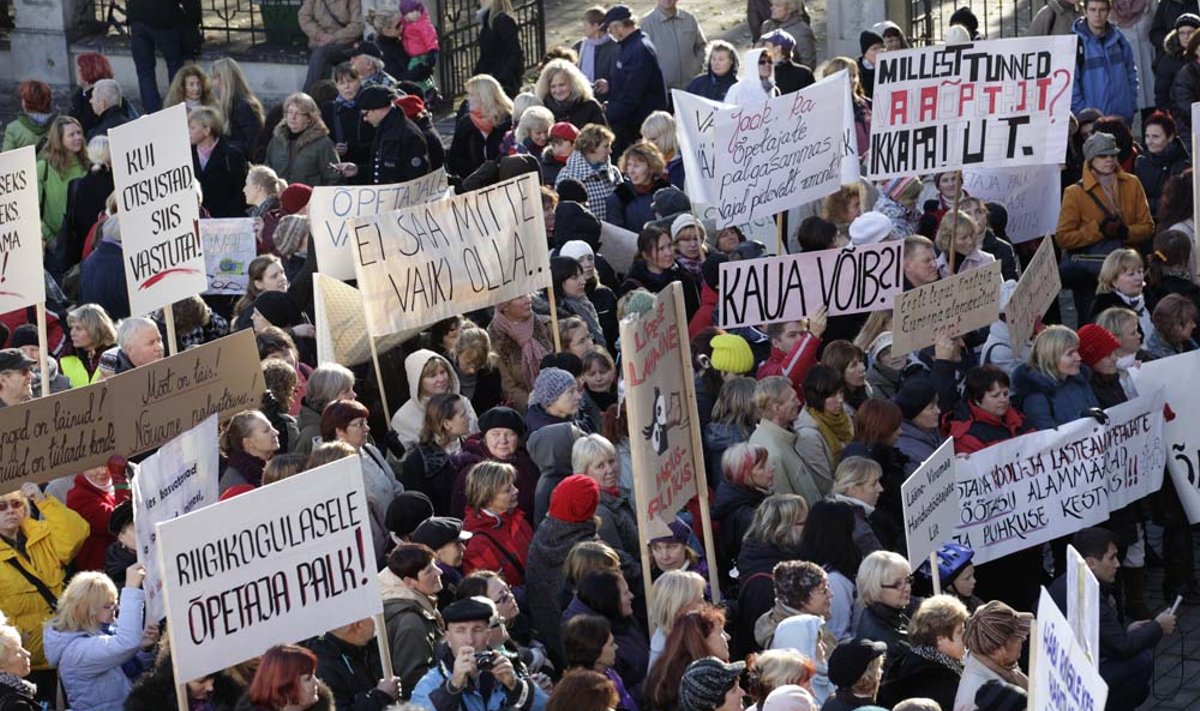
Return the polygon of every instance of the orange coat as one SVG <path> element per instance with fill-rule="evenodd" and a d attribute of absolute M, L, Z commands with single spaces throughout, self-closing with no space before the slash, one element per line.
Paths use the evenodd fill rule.
<path fill-rule="evenodd" d="M 1056 234 L 1057 244 L 1064 249 L 1076 249 L 1086 247 L 1104 240 L 1099 228 L 1105 217 L 1104 213 L 1087 192 L 1093 195 L 1107 206 L 1110 214 L 1115 212 L 1089 166 L 1084 166 L 1082 184 L 1069 185 L 1064 193 Z M 1126 242 L 1129 246 L 1139 243 L 1154 235 L 1154 225 L 1145 193 L 1139 180 L 1118 168 L 1116 175 L 1119 213 L 1129 232 Z"/>

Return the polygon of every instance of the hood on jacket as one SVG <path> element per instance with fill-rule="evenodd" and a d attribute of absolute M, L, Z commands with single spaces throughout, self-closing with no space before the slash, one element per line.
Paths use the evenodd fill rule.
<path fill-rule="evenodd" d="M 574 442 L 584 435 L 583 431 L 570 422 L 557 422 L 557 423 L 545 425 L 532 433 L 526 446 L 529 454 L 542 476 L 568 476 L 572 473 L 571 456 Z"/>
<path fill-rule="evenodd" d="M 421 409 L 424 410 L 425 399 L 418 398 L 421 373 L 430 360 L 439 360 L 447 371 L 450 383 L 448 392 L 459 392 L 460 387 L 458 377 L 455 369 L 446 358 L 429 349 L 419 349 L 405 358 L 405 370 L 411 399 L 420 402 Z"/>
<path fill-rule="evenodd" d="M 298 146 L 303 146 L 314 142 L 321 138 L 329 135 L 329 130 L 321 123 L 313 122 L 295 139 Z M 286 120 L 281 120 L 276 126 L 272 135 L 286 140 L 290 137 L 290 130 L 287 125 Z"/>
<path fill-rule="evenodd" d="M 572 547 L 581 541 L 594 540 L 597 533 L 596 519 L 575 523 L 565 522 L 547 515 L 540 523 L 530 545 L 527 564 L 539 558 L 550 566 L 561 567 Z"/>
<path fill-rule="evenodd" d="M 570 200 L 561 201 L 555 211 L 555 226 L 553 231 L 554 243 L 556 247 L 560 248 L 570 240 L 581 240 L 585 242 L 597 253 L 600 248 L 601 221 L 587 207 Z"/>
<path fill-rule="evenodd" d="M 1181 43 L 1178 36 L 1177 30 L 1173 29 L 1165 36 L 1163 43 L 1165 54 L 1182 59 L 1185 48 Z"/>
<path fill-rule="evenodd" d="M 740 66 L 746 68 L 737 81 L 730 87 L 725 99 L 725 103 L 743 106 L 755 105 L 771 98 L 772 94 L 763 88 L 763 81 L 758 72 L 758 61 L 760 56 L 767 51 L 762 48 L 754 48 L 743 53 Z M 770 82 L 774 85 L 774 67 L 772 63 Z"/>
<path fill-rule="evenodd" d="M 738 508 L 748 506 L 756 509 L 769 494 L 755 489 L 734 485 L 723 478 L 718 485 L 712 511 L 713 517 L 719 520 L 729 515 Z"/>

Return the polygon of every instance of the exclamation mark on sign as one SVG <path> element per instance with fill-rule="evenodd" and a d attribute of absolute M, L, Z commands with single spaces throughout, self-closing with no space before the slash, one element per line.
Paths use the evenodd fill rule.
<path fill-rule="evenodd" d="M 358 527 L 355 532 L 356 548 L 360 562 L 360 566 L 363 571 L 365 576 L 366 569 L 363 535 L 362 527 Z M 368 578 L 364 577 L 361 584 L 365 585 L 369 583 Z"/>
<path fill-rule="evenodd" d="M 3 263 L 0 267 L 0 283 L 5 282 L 7 278 L 6 273 L 10 255 L 7 251 L 3 257 Z"/>

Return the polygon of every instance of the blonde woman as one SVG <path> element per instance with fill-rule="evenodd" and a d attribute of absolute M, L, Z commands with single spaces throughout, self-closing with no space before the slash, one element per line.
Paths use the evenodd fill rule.
<path fill-rule="evenodd" d="M 391 427 L 407 450 L 411 450 L 418 444 L 428 401 L 434 395 L 444 393 L 458 394 L 459 384 L 455 369 L 446 358 L 429 349 L 419 349 L 405 358 L 405 370 L 411 396 L 391 417 Z M 469 400 L 459 395 L 460 403 L 467 419 L 467 434 L 478 431 L 477 416 Z"/>
<path fill-rule="evenodd" d="M 680 615 L 704 603 L 704 598 L 707 582 L 700 574 L 692 571 L 674 570 L 662 574 L 654 583 L 649 615 L 655 630 L 650 642 L 650 653 L 647 671 L 651 669 L 665 647 L 667 637 Z"/>
<path fill-rule="evenodd" d="M 1144 339 L 1148 340 L 1154 332 L 1152 320 L 1152 310 L 1146 305 L 1144 263 L 1141 255 L 1134 249 L 1122 248 L 1109 253 L 1102 263 L 1097 286 L 1089 320 L 1094 322 L 1100 313 L 1111 307 L 1121 307 L 1134 311 L 1137 315 Z"/>
<path fill-rule="evenodd" d="M 864 559 L 857 574 L 856 585 L 863 608 L 857 623 L 855 636 L 886 643 L 888 647 L 888 662 L 892 662 L 911 648 L 908 639 L 908 628 L 912 602 L 912 570 L 906 559 L 897 553 L 886 551 L 876 551 Z"/>
<path fill-rule="evenodd" d="M 758 646 L 753 632 L 758 619 L 773 607 L 775 595 L 771 574 L 777 564 L 787 560 L 798 560 L 801 541 L 807 521 L 809 508 L 803 497 L 795 494 L 776 494 L 766 498 L 755 511 L 751 524 L 745 535 L 736 563 L 740 584 L 733 647 L 741 652 L 753 651 Z"/>
<path fill-rule="evenodd" d="M 99 365 L 101 354 L 116 344 L 116 326 L 103 307 L 97 304 L 84 304 L 68 313 L 67 320 L 74 353 L 62 357 L 59 363 L 61 372 L 69 378 L 72 388 L 81 387 L 96 382 L 100 379 Z"/>
<path fill-rule="evenodd" d="M 219 109 L 208 106 L 203 106 L 190 111 L 188 118 L 189 137 L 192 145 L 193 166 L 199 169 L 195 172 L 203 193 L 203 206 L 213 218 L 244 217 L 246 210 L 245 194 L 243 190 L 248 170 L 246 160 L 241 151 L 226 141 L 223 117 Z"/>
<path fill-rule="evenodd" d="M 964 211 L 947 211 L 938 227 L 935 242 L 940 251 L 937 260 L 939 276 L 943 278 L 985 266 L 996 260 L 994 256 L 981 250 L 982 234 L 975 220 Z M 954 254 L 953 272 L 947 260 L 952 249 Z"/>
<path fill-rule="evenodd" d="M 164 109 L 183 102 L 189 112 L 203 106 L 215 108 L 220 107 L 213 93 L 208 75 L 199 66 L 192 64 L 187 64 L 176 73 L 168 89 L 168 93 L 164 101 Z"/>
<path fill-rule="evenodd" d="M 680 189 L 684 189 L 684 168 L 677 140 L 676 123 L 674 116 L 666 111 L 654 111 L 641 123 L 640 132 L 642 138 L 657 147 L 662 156 L 668 181 L 672 185 Z"/>
<path fill-rule="evenodd" d="M 91 163 L 86 150 L 84 132 L 78 120 L 68 116 L 58 116 L 52 123 L 47 133 L 47 143 L 38 156 L 36 169 L 41 208 L 42 239 L 48 241 L 59 236 L 66 212 L 69 183 L 76 178 L 82 177 L 88 173 Z"/>
<path fill-rule="evenodd" d="M 901 657 L 897 665 L 887 669 L 878 696 L 879 703 L 891 708 L 908 697 L 931 697 L 944 709 L 952 709 L 962 673 L 966 648 L 964 642 L 964 625 L 970 615 L 966 606 L 957 598 L 951 595 L 936 595 L 924 600 L 912 617 L 908 633 L 912 648 Z"/>
<path fill-rule="evenodd" d="M 1013 405 L 1025 415 L 1025 425 L 1037 430 L 1050 429 L 1089 415 L 1101 407 L 1089 383 L 1090 370 L 1080 360 L 1078 335 L 1067 326 L 1053 325 L 1044 330 L 1034 339 L 1028 362 L 1017 366 L 1013 373 Z"/>
<path fill-rule="evenodd" d="M 335 148 L 315 102 L 308 94 L 299 92 L 289 95 L 283 105 L 283 120 L 276 126 L 266 151 L 265 164 L 270 167 L 283 179 L 291 183 L 300 183 L 311 186 L 336 185 L 342 182 L 342 175 L 331 167 L 339 161 Z"/>
<path fill-rule="evenodd" d="M 463 561 L 463 572 L 468 575 L 475 570 L 491 570 L 500 572 L 509 584 L 519 587 L 524 583 L 524 569 L 533 535 L 532 529 L 518 505 L 515 468 L 511 465 L 493 461 L 484 461 L 475 465 L 467 475 L 465 490 L 467 504 L 464 520 L 464 530 L 475 534 L 467 543 Z"/>
<path fill-rule="evenodd" d="M 464 324 L 455 342 L 453 363 L 459 380 L 459 392 L 470 401 L 476 413 L 483 413 L 500 404 L 504 396 L 498 356 L 493 352 L 491 340 L 487 330 L 471 325 Z"/>
<path fill-rule="evenodd" d="M 635 558 L 639 553 L 639 543 L 636 516 L 629 500 L 620 489 L 621 472 L 615 447 L 608 439 L 598 434 L 590 434 L 577 439 L 572 446 L 571 465 L 573 472 L 586 475 L 596 481 L 600 489 L 600 497 L 596 512 L 599 519 L 598 536 L 615 549 L 622 549 Z"/>
<path fill-rule="evenodd" d="M 554 122 L 554 118 L 549 109 L 543 106 L 530 106 L 521 115 L 515 133 L 515 153 L 540 156 L 549 145 L 549 132 Z"/>
<path fill-rule="evenodd" d="M 882 470 L 880 464 L 869 458 L 860 456 L 845 457 L 839 464 L 834 474 L 833 500 L 849 504 L 854 508 L 855 516 L 854 540 L 862 555 L 865 556 L 883 548 L 870 520 L 883 489 L 881 484 Z"/>
<path fill-rule="evenodd" d="M 777 688 L 788 685 L 796 685 L 808 691 L 814 700 L 812 709 L 818 709 L 832 693 L 833 689 L 825 673 L 826 667 L 824 657 L 819 662 L 793 649 L 771 649 L 755 655 L 752 663 L 747 663 L 747 694 L 757 702 L 746 710 L 763 711 L 767 697 Z M 827 651 L 832 652 L 832 644 Z"/>
<path fill-rule="evenodd" d="M 592 88 L 583 73 L 573 64 L 563 59 L 553 59 L 544 66 L 538 78 L 534 90 L 544 106 L 552 112 L 555 122 L 568 122 L 580 129 L 589 124 L 608 125 L 603 109 L 593 94 Z"/>
<path fill-rule="evenodd" d="M 495 78 L 486 74 L 480 74 L 470 78 L 466 83 L 467 111 L 458 119 L 450 147 L 446 157 L 446 168 L 452 175 L 465 179 L 488 160 L 498 160 L 501 156 L 501 146 L 504 136 L 512 127 L 513 104 Z"/>
<path fill-rule="evenodd" d="M 132 687 L 132 680 L 123 667 L 136 657 L 143 670 L 150 669 L 160 631 L 156 620 L 143 624 L 144 592 L 141 587 L 145 574 L 144 566 L 135 563 L 127 569 L 118 604 L 118 590 L 105 573 L 88 571 L 76 574 L 59 599 L 57 612 L 45 626 L 46 659 L 57 667 L 59 679 L 71 702 L 71 707 L 79 711 L 104 711 L 121 708 Z"/>
<path fill-rule="evenodd" d="M 221 57 L 212 63 L 209 74 L 213 93 L 226 120 L 225 131 L 229 142 L 240 150 L 244 156 L 249 157 L 251 151 L 257 142 L 263 127 L 265 114 L 262 104 L 250 88 L 239 64 L 231 57 Z"/>
<path fill-rule="evenodd" d="M 31 671 L 31 653 L 23 647 L 20 631 L 7 624 L 7 620 L 0 613 L 0 707 L 9 711 L 39 711 L 44 707 L 34 698 L 38 691 L 37 686 L 25 680 Z"/>
<path fill-rule="evenodd" d="M 477 42 L 479 49 L 479 56 L 474 69 L 476 75 L 487 74 L 495 78 L 508 96 L 515 96 L 519 91 L 525 63 L 513 6 L 511 0 L 480 0 L 480 15 L 481 27 Z"/>

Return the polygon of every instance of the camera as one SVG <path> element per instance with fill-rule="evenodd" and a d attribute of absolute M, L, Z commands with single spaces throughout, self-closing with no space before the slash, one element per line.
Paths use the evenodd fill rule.
<path fill-rule="evenodd" d="M 477 652 L 473 655 L 477 669 L 482 672 L 491 670 L 495 664 L 497 655 L 494 651 L 488 650 L 489 651 Z"/>

